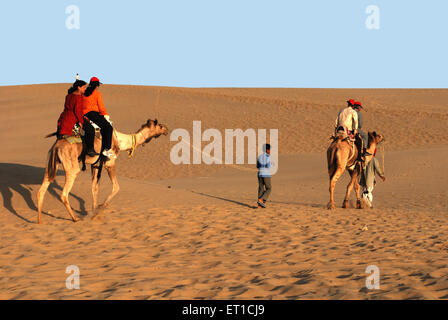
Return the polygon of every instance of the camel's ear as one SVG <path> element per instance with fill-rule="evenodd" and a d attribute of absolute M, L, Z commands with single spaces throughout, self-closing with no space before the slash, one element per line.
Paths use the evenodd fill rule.
<path fill-rule="evenodd" d="M 158 120 L 156 118 L 154 121 L 154 125 L 157 125 L 158 124 Z"/>
<path fill-rule="evenodd" d="M 377 134 L 375 130 L 372 134 L 374 137 L 377 137 Z"/>

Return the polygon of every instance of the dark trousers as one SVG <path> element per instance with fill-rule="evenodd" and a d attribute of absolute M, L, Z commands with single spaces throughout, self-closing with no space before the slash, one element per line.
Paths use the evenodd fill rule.
<path fill-rule="evenodd" d="M 364 140 L 361 134 L 358 134 L 355 139 L 355 144 L 357 148 L 358 152 L 358 160 L 362 160 L 363 152 L 365 150 L 362 150 L 368 146 L 364 144 Z"/>
<path fill-rule="evenodd" d="M 92 111 L 84 115 L 86 117 L 96 124 L 96 125 L 100 127 L 100 131 L 102 136 L 102 150 L 109 149 L 111 148 L 113 129 L 109 122 L 101 115 L 97 112 Z M 95 132 L 94 127 L 86 120 L 84 120 L 84 126 L 83 126 L 85 133 L 85 138 L 87 149 L 93 149 L 94 144 Z"/>
<path fill-rule="evenodd" d="M 367 133 L 363 131 L 363 130 L 359 128 L 358 131 L 358 132 L 362 138 L 363 140 L 364 147 L 367 148 L 368 144 L 368 137 Z"/>
<path fill-rule="evenodd" d="M 267 201 L 272 189 L 271 184 L 271 177 L 262 177 L 258 176 L 258 181 L 259 185 L 258 190 L 258 199 L 262 199 L 265 201 Z"/>

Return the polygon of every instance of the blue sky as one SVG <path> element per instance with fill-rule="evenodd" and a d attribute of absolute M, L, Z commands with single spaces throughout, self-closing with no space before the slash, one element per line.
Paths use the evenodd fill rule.
<path fill-rule="evenodd" d="M 448 0 L 416 0 L 315 0 L 311 1 L 287 0 L 268 1 L 262 0 L 174 0 L 154 1 L 132 0 L 122 1 L 50 0 L 32 1 L 0 1 L 0 33 L 2 41 L 0 57 L 0 85 L 72 82 L 77 72 L 87 81 L 94 74 L 107 84 L 158 85 L 196 87 L 301 87 L 348 88 L 447 88 L 448 48 L 446 37 L 448 29 Z M 370 30 L 364 25 L 368 15 L 365 11 L 368 5 L 376 5 L 380 10 L 380 30 Z M 77 5 L 80 11 L 80 30 L 66 29 L 66 6 Z"/>

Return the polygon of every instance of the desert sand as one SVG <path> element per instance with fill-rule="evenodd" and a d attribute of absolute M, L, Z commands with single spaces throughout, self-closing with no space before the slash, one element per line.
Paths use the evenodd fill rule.
<path fill-rule="evenodd" d="M 133 133 L 149 118 L 156 118 L 170 129 L 183 128 L 192 131 L 192 120 L 201 120 L 203 129 L 279 128 L 279 171 L 273 178 L 273 190 L 267 209 L 255 209 L 257 182 L 253 166 L 199 165 L 173 165 L 168 154 L 174 144 L 167 136 L 163 136 L 136 150 L 135 157 L 129 160 L 123 151 L 118 160 L 117 172 L 121 190 L 110 206 L 102 211 L 97 219 L 92 219 L 89 169 L 81 173 L 72 190 L 70 201 L 81 222 L 72 223 L 59 198 L 64 181 L 62 169 L 46 195 L 42 225 L 37 225 L 36 194 L 43 177 L 49 149 L 55 140 L 42 138 L 55 130 L 57 118 L 62 110 L 67 84 L 0 87 L 0 299 L 448 299 L 448 193 L 446 187 L 448 179 L 448 90 L 252 89 L 199 89 L 105 85 L 101 88 L 107 108 L 116 127 L 124 133 Z M 329 195 L 325 153 L 336 115 L 348 98 L 360 99 L 369 110 L 364 115 L 365 128 L 385 135 L 385 164 L 386 182 L 378 181 L 374 194 L 374 209 L 359 210 L 352 208 L 340 209 L 348 180 L 348 173 L 336 186 L 336 211 L 326 210 Z M 80 268 L 80 289 L 66 289 L 66 267 L 74 264 Z M 366 267 L 376 264 L 380 271 L 380 289 L 366 289 Z M 101 179 L 100 202 L 105 199 L 112 187 L 105 173 Z"/>

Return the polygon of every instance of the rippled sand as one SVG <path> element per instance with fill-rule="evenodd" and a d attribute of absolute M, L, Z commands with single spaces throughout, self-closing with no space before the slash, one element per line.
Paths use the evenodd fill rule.
<path fill-rule="evenodd" d="M 37 85 L 33 86 L 0 87 L 0 130 L 3 151 L 0 156 L 0 299 L 350 299 L 448 299 L 448 193 L 445 188 L 448 175 L 447 90 L 334 90 L 312 89 L 195 89 L 119 86 L 104 85 L 101 89 L 111 118 L 121 132 L 134 132 L 148 118 L 157 118 L 171 129 L 184 128 L 191 131 L 193 120 L 202 120 L 202 128 L 279 128 L 279 173 L 273 177 L 273 192 L 267 209 L 255 209 L 257 182 L 255 174 L 248 165 L 238 168 L 225 166 L 187 165 L 174 166 L 169 159 L 170 148 L 176 143 L 162 137 L 137 150 L 134 158 L 129 160 L 124 152 L 120 157 L 117 169 L 121 190 L 110 206 L 92 221 L 89 171 L 81 174 L 72 191 L 70 201 L 81 222 L 72 224 L 59 198 L 64 181 L 62 170 L 47 194 L 44 206 L 43 225 L 35 224 L 37 214 L 35 196 L 43 176 L 47 152 L 53 141 L 42 136 L 54 130 L 68 85 Z M 327 210 L 328 192 L 325 152 L 336 113 L 350 97 L 362 100 L 369 110 L 364 115 L 366 128 L 382 133 L 387 139 L 385 156 L 386 182 L 379 181 L 374 192 L 374 210 L 345 209 Z M 71 264 L 80 268 L 80 290 L 66 289 L 66 268 Z M 371 264 L 380 268 L 380 290 L 366 289 L 366 269 Z M 337 184 L 336 201 L 341 206 L 348 176 Z M 100 201 L 106 198 L 111 186 L 105 173 L 100 190 Z"/>

